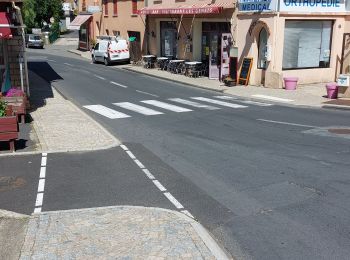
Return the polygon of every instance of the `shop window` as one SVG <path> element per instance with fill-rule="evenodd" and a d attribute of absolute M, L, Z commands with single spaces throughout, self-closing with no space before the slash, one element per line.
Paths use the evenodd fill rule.
<path fill-rule="evenodd" d="M 259 69 L 266 69 L 267 65 L 266 55 L 267 51 L 267 44 L 268 34 L 265 28 L 262 28 L 259 34 L 258 54 L 258 64 L 257 64 Z"/>
<path fill-rule="evenodd" d="M 285 32 L 283 56 L 283 69 L 313 68 L 325 68 L 329 67 L 330 60 L 331 38 L 333 21 L 297 21 L 287 20 L 285 24 Z"/>
<path fill-rule="evenodd" d="M 132 14 L 137 14 L 137 0 L 132 0 Z"/>
<path fill-rule="evenodd" d="M 171 57 L 176 57 L 177 55 L 177 33 L 176 22 L 165 21 L 161 21 L 160 24 L 160 28 L 161 36 L 160 41 L 161 39 L 161 54 L 162 56 Z"/>
<path fill-rule="evenodd" d="M 104 8 L 104 15 L 107 16 L 108 16 L 108 0 L 103 0 Z"/>
<path fill-rule="evenodd" d="M 113 15 L 116 16 L 118 15 L 118 0 L 113 0 Z"/>

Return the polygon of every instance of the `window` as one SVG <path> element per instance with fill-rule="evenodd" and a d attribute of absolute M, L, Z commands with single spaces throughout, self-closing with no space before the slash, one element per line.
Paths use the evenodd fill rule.
<path fill-rule="evenodd" d="M 113 35 L 116 36 L 120 36 L 120 31 L 117 31 L 113 30 Z"/>
<path fill-rule="evenodd" d="M 331 42 L 332 26 L 333 25 L 332 21 L 294 21 L 288 20 L 285 25 L 285 33 L 283 57 L 283 69 L 312 68 L 320 68 L 329 67 Z"/>
<path fill-rule="evenodd" d="M 137 0 L 132 0 L 132 14 L 137 14 Z"/>
<path fill-rule="evenodd" d="M 266 69 L 267 65 L 266 59 L 267 45 L 268 34 L 265 28 L 262 28 L 259 34 L 258 57 L 258 64 L 257 64 L 259 69 Z"/>
<path fill-rule="evenodd" d="M 86 0 L 83 0 L 82 3 L 82 11 L 86 11 Z"/>
<path fill-rule="evenodd" d="M 104 15 L 107 16 L 108 16 L 108 0 L 103 0 L 104 8 Z"/>
<path fill-rule="evenodd" d="M 118 0 L 113 0 L 113 15 L 116 16 L 118 15 L 118 2 L 117 4 Z"/>

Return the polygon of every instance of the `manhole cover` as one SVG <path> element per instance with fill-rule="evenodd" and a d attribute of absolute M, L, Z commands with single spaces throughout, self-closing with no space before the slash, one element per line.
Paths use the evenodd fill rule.
<path fill-rule="evenodd" d="M 0 192 L 9 190 L 22 187 L 23 186 L 27 183 L 26 182 L 23 178 L 17 177 L 4 176 L 0 176 Z"/>
<path fill-rule="evenodd" d="M 350 129 L 328 129 L 328 132 L 335 134 L 348 135 L 350 135 Z"/>

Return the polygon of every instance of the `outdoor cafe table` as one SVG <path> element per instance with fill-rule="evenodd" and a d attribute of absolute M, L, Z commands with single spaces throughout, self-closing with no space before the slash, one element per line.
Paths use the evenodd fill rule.
<path fill-rule="evenodd" d="M 201 65 L 203 63 L 201 62 L 196 61 L 192 61 L 190 62 L 185 62 L 186 72 L 185 70 L 185 75 L 188 76 L 194 76 L 195 70 L 197 65 Z"/>
<path fill-rule="evenodd" d="M 170 59 L 166 57 L 157 57 L 157 59 L 158 67 L 162 70 L 164 70 L 165 64 L 166 61 Z"/>
<path fill-rule="evenodd" d="M 156 56 L 154 55 L 146 55 L 142 56 L 143 59 L 145 63 L 144 62 L 144 67 L 146 68 L 150 68 L 154 67 L 154 63 Z"/>

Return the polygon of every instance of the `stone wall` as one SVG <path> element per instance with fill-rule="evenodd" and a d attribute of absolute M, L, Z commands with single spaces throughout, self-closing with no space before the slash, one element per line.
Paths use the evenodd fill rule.
<path fill-rule="evenodd" d="M 22 51 L 23 49 L 23 40 L 22 36 L 13 36 L 13 38 L 7 40 L 8 61 L 10 69 L 11 75 L 11 85 L 14 87 L 21 88 L 21 77 L 20 73 L 19 56 L 21 53 L 23 57 Z M 24 63 L 23 65 L 23 73 L 22 71 L 24 88 L 26 89 L 26 84 L 24 68 Z"/>

